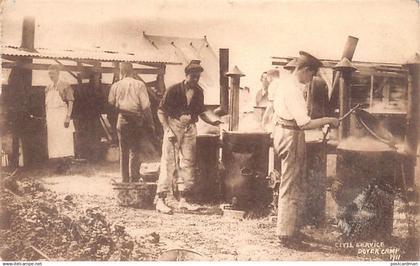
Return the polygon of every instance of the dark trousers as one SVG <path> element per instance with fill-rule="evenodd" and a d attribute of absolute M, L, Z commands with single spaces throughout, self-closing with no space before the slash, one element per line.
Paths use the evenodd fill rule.
<path fill-rule="evenodd" d="M 142 134 L 142 121 L 140 117 L 130 115 L 118 114 L 117 129 L 119 141 L 120 153 L 120 167 L 122 179 L 123 182 L 136 182 L 140 177 L 140 167 L 141 163 L 140 159 L 140 142 Z"/>
<path fill-rule="evenodd" d="M 86 117 L 73 118 L 73 122 L 75 129 L 75 153 L 76 157 L 81 159 L 96 160 L 98 156 L 98 150 L 100 143 L 100 132 L 99 134 L 100 126 L 99 117 L 94 117 L 90 118 Z"/>

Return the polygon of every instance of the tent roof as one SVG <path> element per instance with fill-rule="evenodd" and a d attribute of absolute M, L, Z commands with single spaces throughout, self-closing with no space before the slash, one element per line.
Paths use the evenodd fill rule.
<path fill-rule="evenodd" d="M 143 31 L 143 38 L 149 42 L 158 52 L 163 54 L 168 61 L 182 62 L 182 70 L 192 60 L 200 60 L 204 70 L 200 79 L 200 85 L 204 90 L 218 88 L 219 84 L 219 68 L 218 57 L 210 45 L 206 37 L 200 38 L 190 38 L 153 35 L 147 34 Z"/>

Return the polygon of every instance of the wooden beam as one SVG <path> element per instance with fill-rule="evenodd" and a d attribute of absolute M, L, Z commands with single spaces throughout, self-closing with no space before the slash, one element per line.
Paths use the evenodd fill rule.
<path fill-rule="evenodd" d="M 407 79 L 408 75 L 404 73 L 386 72 L 384 72 L 372 70 L 365 69 L 367 70 L 358 70 L 357 72 L 358 74 L 368 76 L 383 77 L 400 78 Z"/>
<path fill-rule="evenodd" d="M 72 76 L 79 82 L 79 80 L 80 80 L 78 76 L 69 70 L 67 69 L 63 69 L 66 71 Z M 66 66 L 65 65 L 59 61 L 57 60 L 53 60 L 56 62 L 62 67 Z"/>
<path fill-rule="evenodd" d="M 16 62 L 2 62 L 2 68 L 8 68 L 19 67 L 24 69 L 37 70 L 48 70 L 49 64 L 42 64 L 38 63 L 28 64 L 26 63 L 20 64 Z M 161 75 L 165 74 L 165 69 L 147 68 L 133 68 L 134 72 L 141 74 Z M 80 66 L 70 65 L 62 65 L 62 69 L 66 71 L 73 71 L 80 72 L 88 70 L 92 70 L 95 68 L 92 66 L 84 66 L 78 65 Z M 114 73 L 116 68 L 110 67 L 98 67 L 97 70 L 99 70 L 103 73 Z"/>
<path fill-rule="evenodd" d="M 403 78 L 407 78 L 408 74 L 406 71 L 402 70 L 397 70 L 389 69 L 389 71 L 379 71 L 383 69 L 384 68 L 380 68 L 380 70 L 376 69 L 376 67 L 372 66 L 373 67 L 363 66 L 356 66 L 358 67 L 358 71 L 356 72 L 360 74 L 360 75 L 364 75 L 371 76 L 371 75 L 379 77 L 388 77 Z M 279 66 L 283 66 L 287 64 L 287 62 L 280 62 L 274 61 L 273 60 L 272 65 Z M 332 68 L 335 64 L 325 64 L 324 62 L 324 67 L 328 68 Z"/>

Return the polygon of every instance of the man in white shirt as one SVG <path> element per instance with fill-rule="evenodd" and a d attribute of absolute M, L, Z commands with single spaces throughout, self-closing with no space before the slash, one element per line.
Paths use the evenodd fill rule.
<path fill-rule="evenodd" d="M 155 132 L 147 88 L 144 82 L 133 78 L 134 73 L 132 64 L 127 62 L 122 62 L 120 65 L 120 72 L 122 79 L 111 86 L 110 92 L 108 98 L 108 103 L 118 111 L 117 131 L 118 135 L 120 150 L 120 169 L 122 178 L 122 182 L 137 182 L 140 178 L 140 169 L 142 157 L 140 141 L 141 137 L 146 134 L 153 136 Z"/>
<path fill-rule="evenodd" d="M 320 128 L 325 125 L 330 125 L 336 128 L 339 123 L 338 119 L 331 117 L 324 117 L 317 119 L 311 119 L 308 114 L 307 105 L 304 96 L 305 87 L 312 81 L 322 63 L 316 58 L 305 52 L 300 52 L 296 68 L 292 75 L 281 80 L 279 86 L 276 90 L 274 96 L 273 105 L 275 126 L 273 134 L 274 140 L 274 151 L 281 161 L 281 179 L 279 191 L 277 234 L 281 242 L 287 247 L 298 247 L 301 240 L 300 234 L 301 220 L 307 181 L 306 178 L 306 152 L 305 135 L 304 130 L 311 129 Z"/>

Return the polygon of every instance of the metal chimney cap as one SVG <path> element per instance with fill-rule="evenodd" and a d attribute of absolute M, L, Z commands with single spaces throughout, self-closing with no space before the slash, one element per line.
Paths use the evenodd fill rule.
<path fill-rule="evenodd" d="M 241 77 L 246 75 L 244 74 L 243 73 L 236 65 L 230 70 L 230 71 L 225 74 L 225 75 L 229 77 L 232 76 L 237 76 Z"/>
<path fill-rule="evenodd" d="M 333 67 L 334 70 L 343 71 L 356 71 L 357 69 L 351 62 L 348 58 L 344 57 L 338 64 Z"/>
<path fill-rule="evenodd" d="M 415 53 L 415 55 L 406 61 L 407 62 L 403 64 L 403 66 L 416 65 L 420 64 L 420 55 L 417 53 Z"/>

